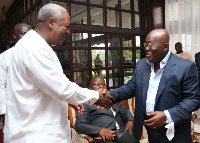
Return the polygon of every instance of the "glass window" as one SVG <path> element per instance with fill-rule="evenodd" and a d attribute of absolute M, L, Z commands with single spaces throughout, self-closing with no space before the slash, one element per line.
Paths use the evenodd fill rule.
<path fill-rule="evenodd" d="M 105 80 L 105 84 L 106 82 L 106 70 L 102 70 L 98 71 L 99 70 L 96 70 L 92 71 L 92 78 L 98 76 L 102 76 Z"/>
<path fill-rule="evenodd" d="M 63 69 L 64 70 L 69 70 L 70 68 L 70 61 L 69 50 L 55 50 L 55 52 L 60 62 Z"/>
<path fill-rule="evenodd" d="M 90 8 L 91 20 L 91 25 L 95 25 L 104 26 L 104 19 L 103 8 L 92 7 Z"/>
<path fill-rule="evenodd" d="M 122 37 L 123 45 L 123 47 L 133 47 L 133 39 L 132 41 L 133 37 L 132 36 L 128 36 L 126 35 Z"/>
<path fill-rule="evenodd" d="M 91 34 L 91 47 L 105 47 L 105 38 L 104 34 Z"/>
<path fill-rule="evenodd" d="M 133 65 L 134 62 L 132 61 L 133 57 L 132 54 L 132 50 L 123 50 L 123 65 L 126 65 L 124 66 L 129 65 Z"/>
<path fill-rule="evenodd" d="M 113 7 L 118 8 L 119 7 L 118 2 L 118 0 L 106 0 L 107 6 L 109 7 Z"/>
<path fill-rule="evenodd" d="M 91 50 L 92 58 L 92 68 L 98 68 L 105 67 L 105 50 Z"/>
<path fill-rule="evenodd" d="M 142 29 L 146 28 L 145 19 L 146 18 L 142 15 L 135 14 L 135 29 Z"/>
<path fill-rule="evenodd" d="M 136 47 L 140 47 L 144 45 L 141 45 L 141 43 L 140 36 L 135 36 L 136 38 Z"/>
<path fill-rule="evenodd" d="M 114 27 L 119 27 L 119 11 L 111 10 L 107 10 L 107 26 Z"/>
<path fill-rule="evenodd" d="M 130 10 L 131 10 L 130 0 L 121 0 L 121 9 Z"/>
<path fill-rule="evenodd" d="M 108 66 L 111 67 L 115 67 L 120 66 L 120 50 L 108 50 Z"/>
<path fill-rule="evenodd" d="M 131 25 L 132 21 L 131 17 L 131 13 L 123 12 L 122 13 L 122 28 L 127 28 L 131 29 Z"/>
<path fill-rule="evenodd" d="M 74 4 L 71 4 L 71 23 L 78 24 L 87 24 L 87 18 L 88 20 L 87 15 L 87 6 Z"/>
<path fill-rule="evenodd" d="M 83 71 L 85 72 L 74 72 L 74 82 L 78 84 L 79 86 L 84 88 L 88 88 L 89 84 L 89 72 L 87 71 Z"/>
<path fill-rule="evenodd" d="M 142 54 L 141 56 L 142 52 L 141 49 L 136 49 L 136 64 L 138 60 L 142 58 Z"/>
<path fill-rule="evenodd" d="M 125 68 L 124 71 L 124 84 L 128 84 L 126 83 L 132 78 L 133 74 L 133 69 L 131 68 Z"/>
<path fill-rule="evenodd" d="M 134 11 L 139 12 L 144 12 L 144 0 L 134 0 Z"/>
<path fill-rule="evenodd" d="M 72 33 L 72 46 L 84 47 L 88 47 L 88 33 Z"/>
<path fill-rule="evenodd" d="M 121 74 L 119 69 L 112 69 L 114 70 L 109 70 L 109 85 L 110 87 L 114 86 L 118 86 L 121 85 Z"/>
<path fill-rule="evenodd" d="M 103 5 L 103 0 L 90 0 L 90 3 L 99 5 Z"/>
<path fill-rule="evenodd" d="M 77 70 L 82 69 L 87 69 L 89 65 L 87 64 L 89 64 L 88 61 L 88 50 L 73 50 L 73 69 Z"/>
<path fill-rule="evenodd" d="M 120 47 L 120 36 L 118 35 L 108 35 L 108 47 Z"/>

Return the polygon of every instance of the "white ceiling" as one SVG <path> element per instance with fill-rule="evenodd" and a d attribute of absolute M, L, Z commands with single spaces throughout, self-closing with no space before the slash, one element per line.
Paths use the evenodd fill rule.
<path fill-rule="evenodd" d="M 7 12 L 9 8 L 13 2 L 15 0 L 0 0 L 0 22 L 2 20 L 3 14 L 2 7 L 5 6 L 5 11 Z"/>

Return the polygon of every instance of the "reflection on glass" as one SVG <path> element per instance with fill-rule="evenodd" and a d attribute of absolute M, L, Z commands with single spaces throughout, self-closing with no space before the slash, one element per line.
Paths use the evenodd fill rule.
<path fill-rule="evenodd" d="M 105 84 L 106 82 L 106 70 L 101 70 L 101 75 L 105 80 Z M 98 73 L 98 71 L 92 71 L 92 78 L 98 76 L 99 76 Z"/>
<path fill-rule="evenodd" d="M 104 34 L 91 34 L 91 47 L 105 47 L 105 39 Z"/>
<path fill-rule="evenodd" d="M 88 33 L 72 33 L 72 46 L 84 47 L 88 47 Z"/>
<path fill-rule="evenodd" d="M 90 0 L 90 3 L 99 5 L 103 5 L 103 0 Z"/>
<path fill-rule="evenodd" d="M 133 47 L 133 40 L 132 42 L 133 37 L 132 36 L 128 36 L 126 35 L 122 37 L 123 45 L 123 47 Z"/>
<path fill-rule="evenodd" d="M 108 47 L 120 47 L 120 36 L 118 35 L 108 35 Z"/>
<path fill-rule="evenodd" d="M 135 14 L 135 29 L 142 29 L 146 28 L 145 19 L 146 18 L 142 15 Z"/>
<path fill-rule="evenodd" d="M 119 27 L 119 12 L 114 10 L 107 10 L 107 26 L 114 27 Z"/>
<path fill-rule="evenodd" d="M 87 71 L 83 71 L 85 72 L 74 72 L 74 82 L 78 84 L 79 86 L 84 88 L 88 88 L 89 84 L 89 72 Z"/>
<path fill-rule="evenodd" d="M 131 13 L 123 12 L 122 13 L 122 28 L 127 28 L 131 29 L 131 22 L 132 24 L 131 20 L 132 22 L 131 17 Z"/>
<path fill-rule="evenodd" d="M 114 86 L 118 86 L 121 85 L 121 74 L 119 69 L 112 69 L 114 70 L 109 70 L 109 85 L 110 87 Z"/>
<path fill-rule="evenodd" d="M 141 57 L 141 51 L 142 50 L 138 49 L 136 51 L 136 64 L 138 60 L 141 59 L 142 55 Z"/>
<path fill-rule="evenodd" d="M 91 18 L 91 25 L 95 25 L 104 26 L 104 22 L 103 18 L 104 16 L 103 12 L 103 8 L 92 7 L 90 8 L 90 12 L 91 16 L 90 14 Z"/>
<path fill-rule="evenodd" d="M 73 68 L 78 70 L 79 69 L 87 69 L 88 67 L 88 50 L 73 50 Z"/>
<path fill-rule="evenodd" d="M 119 7 L 118 2 L 118 0 L 107 0 L 106 2 L 108 7 L 113 7 L 118 8 Z"/>
<path fill-rule="evenodd" d="M 135 14 L 135 29 L 140 29 L 140 19 L 138 18 L 140 18 L 138 14 Z"/>
<path fill-rule="evenodd" d="M 134 0 L 134 11 L 139 12 L 144 12 L 144 0 Z"/>
<path fill-rule="evenodd" d="M 105 50 L 91 50 L 92 58 L 92 68 L 98 68 L 105 67 Z"/>
<path fill-rule="evenodd" d="M 67 10 L 67 3 L 65 2 L 60 2 L 57 0 L 50 0 L 49 3 L 53 3 L 59 5 L 63 7 Z"/>
<path fill-rule="evenodd" d="M 108 50 L 108 65 L 109 67 L 113 67 L 120 66 L 120 50 Z"/>
<path fill-rule="evenodd" d="M 133 65 L 134 62 L 132 61 L 133 57 L 132 54 L 132 50 L 123 50 L 123 65 Z"/>
<path fill-rule="evenodd" d="M 74 4 L 71 4 L 71 23 L 78 24 L 87 24 L 87 6 Z"/>
<path fill-rule="evenodd" d="M 121 0 L 121 9 L 131 10 L 130 1 L 131 0 Z"/>
<path fill-rule="evenodd" d="M 133 74 L 133 69 L 131 68 L 125 68 L 124 71 L 124 84 L 128 84 L 126 83 L 132 78 Z"/>
<path fill-rule="evenodd" d="M 63 70 L 69 70 L 70 68 L 70 61 L 69 56 L 70 58 L 69 54 L 69 50 L 55 50 L 55 52 L 61 64 Z"/>
<path fill-rule="evenodd" d="M 141 47 L 141 43 L 140 36 L 136 36 L 136 47 Z"/>

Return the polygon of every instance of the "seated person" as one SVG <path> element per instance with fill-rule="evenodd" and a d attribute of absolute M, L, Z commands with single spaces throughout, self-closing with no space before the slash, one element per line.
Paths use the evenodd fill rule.
<path fill-rule="evenodd" d="M 94 138 L 94 137 L 101 136 L 104 142 L 105 141 L 112 141 L 114 138 L 113 134 L 117 135 L 117 140 L 112 142 L 123 143 L 138 143 L 138 142 L 134 137 L 132 134 L 133 120 L 133 116 L 130 111 L 124 108 L 124 106 L 119 103 L 117 103 L 113 105 L 113 107 L 109 110 L 108 110 L 104 108 L 99 108 L 99 107 L 87 104 L 83 104 L 84 108 L 84 110 L 82 114 L 76 116 L 75 129 L 78 133 L 82 134 L 86 134 Z M 106 88 L 106 85 L 104 79 L 100 76 L 99 76 L 92 78 L 88 89 L 97 90 L 100 88 Z"/>

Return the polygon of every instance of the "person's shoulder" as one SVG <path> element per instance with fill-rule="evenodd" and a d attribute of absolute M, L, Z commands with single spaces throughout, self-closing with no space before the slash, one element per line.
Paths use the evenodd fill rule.
<path fill-rule="evenodd" d="M 184 66 L 185 67 L 186 65 L 195 64 L 193 62 L 187 59 L 184 59 L 180 57 L 178 57 L 174 55 L 172 55 L 174 59 L 173 61 L 178 65 Z"/>
<path fill-rule="evenodd" d="M 10 56 L 11 52 L 12 54 L 13 48 L 13 47 L 9 49 L 0 54 L 1 57 L 8 58 L 6 57 Z"/>
<path fill-rule="evenodd" d="M 143 59 L 139 59 L 137 62 L 137 64 L 144 63 L 148 62 L 147 61 L 147 58 L 141 58 Z"/>

